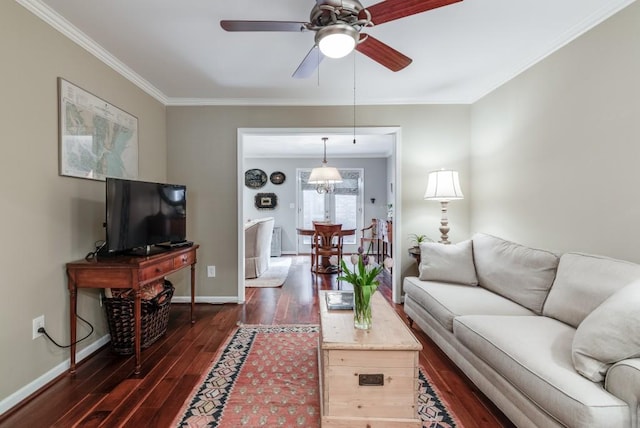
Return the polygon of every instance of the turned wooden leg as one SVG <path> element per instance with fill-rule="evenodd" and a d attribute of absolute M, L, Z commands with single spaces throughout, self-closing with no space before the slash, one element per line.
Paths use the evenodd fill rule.
<path fill-rule="evenodd" d="M 413 326 L 414 321 L 411 317 L 407 317 L 409 324 L 410 328 L 414 327 Z"/>

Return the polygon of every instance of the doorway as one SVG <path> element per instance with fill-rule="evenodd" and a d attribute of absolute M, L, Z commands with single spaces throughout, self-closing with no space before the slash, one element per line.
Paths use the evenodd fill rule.
<path fill-rule="evenodd" d="M 247 188 L 244 183 L 245 161 L 246 156 L 245 149 L 258 139 L 261 150 L 268 150 L 270 157 L 285 158 L 290 157 L 287 150 L 287 141 L 295 141 L 296 146 L 305 146 L 304 142 L 313 139 L 316 148 L 321 137 L 330 136 L 335 140 L 340 138 L 349 140 L 349 145 L 345 145 L 345 150 L 343 154 L 338 154 L 336 146 L 332 146 L 332 159 L 339 157 L 345 158 L 358 156 L 346 152 L 354 149 L 351 143 L 354 133 L 354 128 L 238 128 L 237 135 L 237 196 L 238 222 L 237 229 L 238 251 L 238 302 L 242 304 L 245 300 L 244 273 L 244 231 L 245 211 L 245 197 L 250 194 L 251 189 Z M 386 201 L 393 205 L 394 219 L 393 247 L 399 249 L 404 248 L 400 245 L 401 229 L 401 191 L 402 187 L 401 178 L 400 154 L 401 148 L 401 127 L 362 127 L 355 130 L 360 148 L 366 147 L 364 143 L 369 139 L 374 146 L 381 140 L 387 141 L 390 148 L 387 158 L 388 184 L 386 189 L 378 189 L 383 194 Z M 401 293 L 400 280 L 401 268 L 397 267 L 392 273 L 392 295 L 394 302 L 401 303 Z M 320 151 L 309 157 L 318 160 Z M 293 181 L 296 172 L 292 172 L 290 176 Z M 291 203 L 289 208 L 294 208 L 295 203 Z M 397 263 L 399 267 L 399 259 L 396 251 Z M 283 209 L 288 206 L 284 203 Z"/>

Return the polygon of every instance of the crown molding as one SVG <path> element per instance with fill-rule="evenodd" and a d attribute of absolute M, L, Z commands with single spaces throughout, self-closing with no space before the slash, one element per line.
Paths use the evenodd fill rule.
<path fill-rule="evenodd" d="M 49 7 L 40 0 L 14 0 L 19 4 L 84 49 L 117 72 L 149 95 L 165 105 L 168 103 L 168 98 L 163 93 L 102 47 L 72 24 Z"/>

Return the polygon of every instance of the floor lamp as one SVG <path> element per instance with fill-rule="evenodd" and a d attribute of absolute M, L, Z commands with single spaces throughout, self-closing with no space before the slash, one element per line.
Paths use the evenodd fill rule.
<path fill-rule="evenodd" d="M 448 237 L 448 233 L 450 229 L 448 225 L 447 211 L 448 201 L 463 199 L 464 196 L 461 190 L 457 171 L 447 170 L 441 170 L 429 172 L 427 188 L 424 195 L 424 200 L 431 200 L 440 201 L 442 214 L 440 230 L 441 234 L 441 238 L 439 242 L 443 244 L 450 244 Z"/>

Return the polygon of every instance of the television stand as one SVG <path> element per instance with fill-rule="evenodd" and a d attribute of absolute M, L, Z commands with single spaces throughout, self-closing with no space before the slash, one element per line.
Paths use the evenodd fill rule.
<path fill-rule="evenodd" d="M 134 290 L 134 318 L 135 374 L 140 374 L 141 363 L 141 287 L 163 278 L 168 275 L 190 266 L 191 276 L 191 324 L 195 323 L 194 313 L 195 295 L 195 279 L 196 251 L 200 245 L 194 245 L 189 247 L 170 250 L 165 250 L 158 254 L 145 257 L 134 257 L 123 255 L 107 258 L 84 259 L 66 264 L 70 299 L 70 374 L 76 374 L 76 326 L 77 288 L 84 288 L 129 288 Z"/>

